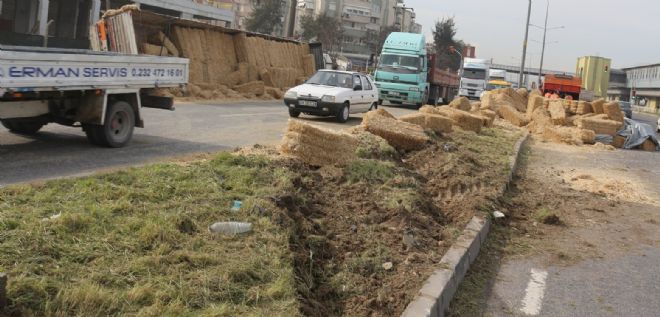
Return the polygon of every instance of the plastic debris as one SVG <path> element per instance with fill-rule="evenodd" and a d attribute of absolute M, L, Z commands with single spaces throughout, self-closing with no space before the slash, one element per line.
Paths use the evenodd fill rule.
<path fill-rule="evenodd" d="M 387 262 L 382 264 L 383 269 L 388 271 L 392 269 L 393 267 L 393 263 L 391 262 Z"/>
<path fill-rule="evenodd" d="M 252 229 L 252 224 L 243 222 L 218 222 L 208 227 L 209 233 L 218 233 L 230 235 L 233 234 L 238 234 L 250 232 Z"/>
<path fill-rule="evenodd" d="M 240 210 L 242 206 L 242 201 L 238 200 L 235 200 L 231 209 L 232 212 L 236 212 L 240 211 Z"/>
<path fill-rule="evenodd" d="M 59 216 L 60 218 L 62 214 L 60 211 L 58 214 L 52 215 L 46 218 L 43 218 L 42 221 L 54 220 L 59 218 Z"/>
<path fill-rule="evenodd" d="M 497 219 L 505 218 L 505 214 L 500 211 L 497 210 L 493 212 L 493 216 L 496 220 Z"/>

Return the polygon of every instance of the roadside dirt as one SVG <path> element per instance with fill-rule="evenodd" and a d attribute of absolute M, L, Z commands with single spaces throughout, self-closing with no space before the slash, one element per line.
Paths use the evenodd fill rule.
<path fill-rule="evenodd" d="M 500 283 L 499 271 L 502 266 L 511 263 L 532 262 L 542 267 L 573 267 L 588 260 L 614 259 L 630 253 L 643 254 L 644 246 L 660 247 L 660 206 L 657 200 L 660 195 L 657 181 L 660 177 L 660 171 L 652 166 L 659 155 L 637 151 L 611 151 L 590 146 L 579 147 L 549 143 L 533 142 L 525 151 L 525 158 L 513 186 L 498 204 L 498 209 L 506 214 L 507 218 L 496 222 L 485 248 L 466 278 L 451 306 L 449 316 L 504 315 L 516 315 L 511 312 L 517 309 L 517 302 L 511 303 L 505 300 L 498 300 L 499 294 L 491 294 L 495 284 Z"/>
<path fill-rule="evenodd" d="M 278 206 L 285 209 L 294 229 L 291 245 L 294 254 L 303 314 L 311 316 L 394 316 L 401 313 L 436 266 L 443 254 L 475 212 L 491 204 L 496 189 L 504 184 L 508 161 L 518 136 L 518 130 L 490 129 L 479 135 L 469 132 L 455 132 L 448 136 L 435 137 L 433 145 L 421 151 L 404 154 L 370 153 L 368 157 L 345 168 L 328 167 L 312 169 L 294 161 L 284 161 L 288 168 L 299 171 L 301 176 L 294 180 L 296 193 L 284 193 L 274 199 Z"/>

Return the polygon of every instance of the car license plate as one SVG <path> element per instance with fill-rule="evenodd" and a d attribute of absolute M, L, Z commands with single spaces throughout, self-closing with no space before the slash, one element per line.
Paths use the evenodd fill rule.
<path fill-rule="evenodd" d="M 392 96 L 400 96 L 400 93 L 398 92 L 390 92 L 389 94 Z"/>
<path fill-rule="evenodd" d="M 304 106 L 315 107 L 317 106 L 317 102 L 316 101 L 300 100 L 298 102 L 300 106 Z"/>

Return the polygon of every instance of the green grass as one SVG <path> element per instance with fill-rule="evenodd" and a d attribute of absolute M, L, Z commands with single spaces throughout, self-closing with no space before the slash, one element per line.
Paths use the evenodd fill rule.
<path fill-rule="evenodd" d="M 288 243 L 291 234 L 276 222 L 278 210 L 267 198 L 291 187 L 291 171 L 271 165 L 267 158 L 258 156 L 236 156 L 224 153 L 208 161 L 189 165 L 163 164 L 88 178 L 52 181 L 42 185 L 22 185 L 0 189 L 0 270 L 9 273 L 8 306 L 0 314 L 77 316 L 135 315 L 140 316 L 294 316 L 299 314 L 293 265 Z M 235 236 L 221 236 L 208 233 L 207 226 L 218 221 L 245 221 L 253 223 L 253 232 Z M 230 211 L 232 200 L 243 200 L 243 207 L 237 214 Z M 60 214 L 58 218 L 48 218 Z"/>
<path fill-rule="evenodd" d="M 364 160 L 360 159 L 353 162 L 346 168 L 346 176 L 348 181 L 352 183 L 364 182 L 367 183 L 375 183 L 373 182 L 384 183 L 395 176 L 394 163 L 375 160 Z"/>
<path fill-rule="evenodd" d="M 532 216 L 534 220 L 540 223 L 552 225 L 554 224 L 555 225 L 560 223 L 560 219 L 555 212 L 546 207 L 542 207 L 544 208 L 540 208 L 533 213 Z"/>

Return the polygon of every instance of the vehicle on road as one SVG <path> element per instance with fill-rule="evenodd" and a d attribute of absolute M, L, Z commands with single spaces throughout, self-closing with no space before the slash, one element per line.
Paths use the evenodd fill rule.
<path fill-rule="evenodd" d="M 565 98 L 570 95 L 575 100 L 589 99 L 581 96 L 582 88 L 581 90 L 582 82 L 580 77 L 570 75 L 558 74 L 545 74 L 542 89 L 542 94 L 557 94 L 561 98 Z"/>
<path fill-rule="evenodd" d="M 506 70 L 490 69 L 489 72 L 489 80 L 487 90 L 492 90 L 512 87 L 512 83 L 506 81 Z"/>
<path fill-rule="evenodd" d="M 318 116 L 335 116 L 338 122 L 343 123 L 347 121 L 351 114 L 363 113 L 378 107 L 378 90 L 372 79 L 362 73 L 346 71 L 320 70 L 303 84 L 290 89 L 285 93 L 284 102 L 288 109 L 290 117 L 297 118 L 301 113 Z"/>
<path fill-rule="evenodd" d="M 483 59 L 465 58 L 464 60 L 462 74 L 461 74 L 459 91 L 458 95 L 473 100 L 479 100 L 483 94 L 487 89 L 490 76 L 490 61 Z"/>
<path fill-rule="evenodd" d="M 14 133 L 33 134 L 49 123 L 53 123 L 82 128 L 92 144 L 108 147 L 123 147 L 131 140 L 135 127 L 145 127 L 140 108 L 146 107 L 173 110 L 173 99 L 150 94 L 155 88 L 182 87 L 187 84 L 189 73 L 189 59 L 180 58 L 100 52 L 89 50 L 90 40 L 79 32 L 74 35 L 75 42 L 56 37 L 48 41 L 48 27 L 53 21 L 60 37 L 73 35 L 69 34 L 62 35 L 60 30 L 88 30 L 100 16 L 100 1 L 88 7 L 88 13 L 75 13 L 81 17 L 78 21 L 70 20 L 47 21 L 48 11 L 52 5 L 63 4 L 58 1 L 43 1 L 38 7 L 40 11 L 16 10 L 16 21 L 35 21 L 42 35 L 24 34 L 24 31 L 14 29 L 0 39 L 0 123 Z M 50 47 L 48 42 L 59 47 Z"/>
<path fill-rule="evenodd" d="M 632 107 L 630 102 L 624 101 L 619 101 L 619 103 L 621 110 L 625 113 L 625 117 L 629 119 L 632 119 Z"/>
<path fill-rule="evenodd" d="M 379 103 L 381 104 L 386 101 L 395 104 L 411 104 L 419 107 L 426 103 L 436 105 L 440 103 L 448 103 L 454 98 L 458 84 L 458 75 L 452 72 L 436 68 L 434 54 L 427 54 L 425 35 L 409 33 L 395 32 L 389 35 L 384 44 L 374 76 L 376 84 L 380 92 Z"/>

